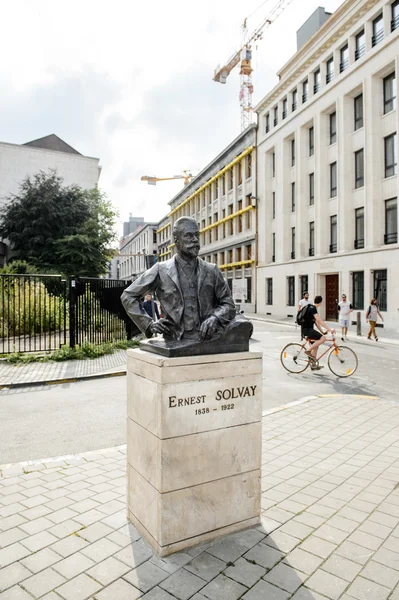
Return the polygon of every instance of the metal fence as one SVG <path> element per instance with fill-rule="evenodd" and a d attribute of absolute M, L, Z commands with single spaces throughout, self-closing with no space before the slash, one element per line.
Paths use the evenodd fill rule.
<path fill-rule="evenodd" d="M 35 352 L 55 350 L 68 343 L 72 347 L 85 341 L 99 343 L 130 338 L 138 332 L 126 314 L 120 301 L 121 293 L 131 282 L 118 280 L 87 278 L 64 279 L 59 275 L 32 275 L 0 274 L 0 355 L 15 352 Z"/>

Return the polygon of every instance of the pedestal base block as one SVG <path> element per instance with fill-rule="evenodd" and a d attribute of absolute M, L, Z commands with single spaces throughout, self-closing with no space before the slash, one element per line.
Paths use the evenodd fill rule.
<path fill-rule="evenodd" d="M 161 556 L 255 525 L 260 521 L 261 416 L 262 354 L 250 352 L 179 358 L 164 358 L 139 350 L 128 350 L 128 517 Z"/>

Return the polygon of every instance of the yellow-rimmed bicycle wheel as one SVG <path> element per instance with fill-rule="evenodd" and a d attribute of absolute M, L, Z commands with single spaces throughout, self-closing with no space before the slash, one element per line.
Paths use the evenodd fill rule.
<path fill-rule="evenodd" d="M 351 376 L 356 372 L 358 365 L 358 359 L 356 354 L 351 348 L 343 346 L 339 346 L 332 349 L 328 357 L 328 365 L 332 373 L 341 378 L 345 378 Z"/>
<path fill-rule="evenodd" d="M 285 369 L 291 373 L 300 373 L 306 370 L 310 363 L 309 359 L 305 352 L 304 348 L 300 344 L 296 343 L 290 343 L 283 348 L 280 355 L 280 359 L 281 363 Z"/>

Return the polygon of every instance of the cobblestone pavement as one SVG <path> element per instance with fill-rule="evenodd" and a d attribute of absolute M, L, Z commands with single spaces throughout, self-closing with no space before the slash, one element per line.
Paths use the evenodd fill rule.
<path fill-rule="evenodd" d="M 331 396 L 309 400 L 266 414 L 263 422 L 262 526 L 229 536 L 213 543 L 191 549 L 163 559 L 157 558 L 135 528 L 126 522 L 125 447 L 60 459 L 3 467 L 0 479 L 0 600 L 29 600 L 36 598 L 74 600 L 94 599 L 101 600 L 189 600 L 324 600 L 399 600 L 399 405 L 363 397 Z"/>

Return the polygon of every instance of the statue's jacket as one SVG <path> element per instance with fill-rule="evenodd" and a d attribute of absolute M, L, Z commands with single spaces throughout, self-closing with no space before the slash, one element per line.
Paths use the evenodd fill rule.
<path fill-rule="evenodd" d="M 167 261 L 157 263 L 150 269 L 137 278 L 122 294 L 121 300 L 126 312 L 143 333 L 151 337 L 148 327 L 152 321 L 151 317 L 141 308 L 140 299 L 148 292 L 155 292 L 162 308 L 162 315 L 174 333 L 173 339 L 180 340 L 184 332 L 183 323 L 184 299 L 179 280 L 175 257 Z M 215 316 L 219 320 L 219 325 L 223 330 L 235 316 L 236 312 L 228 285 L 217 265 L 209 263 L 197 258 L 198 263 L 197 280 L 198 306 L 200 322 L 211 316 Z"/>

